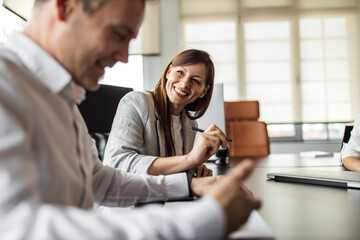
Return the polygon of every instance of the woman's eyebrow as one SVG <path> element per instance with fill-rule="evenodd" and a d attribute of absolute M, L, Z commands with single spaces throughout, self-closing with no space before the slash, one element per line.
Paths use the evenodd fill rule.
<path fill-rule="evenodd" d="M 177 66 L 182 69 L 186 72 L 188 72 L 188 69 L 187 71 L 186 67 L 181 66 Z M 201 79 L 203 78 L 199 75 L 192 75 L 192 77 L 196 77 Z"/>

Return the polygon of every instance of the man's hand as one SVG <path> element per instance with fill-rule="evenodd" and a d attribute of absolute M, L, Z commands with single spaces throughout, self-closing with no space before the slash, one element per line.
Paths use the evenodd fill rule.
<path fill-rule="evenodd" d="M 213 171 L 212 170 L 207 168 L 206 165 L 202 164 L 200 165 L 199 165 L 187 171 L 192 174 L 193 174 L 197 177 L 204 177 L 211 176 L 213 175 Z"/>
<path fill-rule="evenodd" d="M 343 160 L 343 164 L 348 170 L 353 171 L 360 172 L 360 159 L 356 157 L 352 156 L 348 156 L 350 157 L 345 157 Z"/>
<path fill-rule="evenodd" d="M 204 177 L 196 178 L 192 178 L 191 185 L 191 189 L 194 195 L 198 197 L 202 197 L 214 187 L 215 183 L 219 182 L 221 179 L 225 177 L 226 176 L 221 175 L 220 176 L 210 177 Z"/>
<path fill-rule="evenodd" d="M 249 190 L 243 185 L 243 181 L 250 173 L 254 166 L 254 163 L 250 160 L 245 160 L 240 163 L 230 172 L 224 176 L 200 178 L 193 178 L 191 185 L 193 193 L 198 196 L 209 196 L 217 199 L 224 209 L 227 220 L 227 234 L 230 233 L 246 222 L 252 210 L 260 208 L 260 200 L 254 198 Z"/>

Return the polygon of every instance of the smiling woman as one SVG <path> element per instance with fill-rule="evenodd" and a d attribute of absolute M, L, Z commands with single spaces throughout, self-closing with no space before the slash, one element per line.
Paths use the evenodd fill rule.
<path fill-rule="evenodd" d="M 213 125 L 200 135 L 194 146 L 195 133 L 191 126 L 197 126 L 196 119 L 204 114 L 210 102 L 214 83 L 214 66 L 208 53 L 199 50 L 191 49 L 179 53 L 166 67 L 153 92 L 132 92 L 128 94 L 120 101 L 106 148 L 104 158 L 104 163 L 128 172 L 145 173 L 154 175 L 175 173 L 187 170 L 191 173 L 195 173 L 199 176 L 212 175 L 211 170 L 207 169 L 202 163 L 217 151 L 221 144 L 224 148 L 226 144 L 224 133 L 217 127 Z"/>

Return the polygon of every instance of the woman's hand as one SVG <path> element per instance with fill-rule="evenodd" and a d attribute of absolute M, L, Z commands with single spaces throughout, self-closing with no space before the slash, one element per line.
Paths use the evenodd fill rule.
<path fill-rule="evenodd" d="M 213 172 L 212 170 L 207 168 L 206 165 L 202 164 L 197 166 L 196 167 L 189 170 L 187 171 L 190 173 L 194 174 L 194 176 L 199 177 L 213 176 Z"/>
<path fill-rule="evenodd" d="M 226 148 L 227 143 L 225 135 L 215 124 L 213 124 L 202 133 L 200 133 L 196 142 L 191 152 L 186 155 L 187 160 L 190 168 L 192 168 L 202 164 L 211 156 L 217 152 L 221 144 L 222 148 Z"/>

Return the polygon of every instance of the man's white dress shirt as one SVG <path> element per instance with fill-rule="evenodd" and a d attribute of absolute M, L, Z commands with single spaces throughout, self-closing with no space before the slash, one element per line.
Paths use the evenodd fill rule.
<path fill-rule="evenodd" d="M 94 203 L 107 206 L 130 206 L 137 202 L 155 201 L 186 198 L 188 194 L 187 177 L 184 173 L 158 177 L 125 173 L 104 165 L 98 160 L 95 145 L 87 133 L 87 129 L 75 102 L 75 85 L 70 74 L 53 58 L 43 49 L 23 33 L 15 33 L 0 51 L 0 239 L 148 239 L 206 239 L 221 238 L 225 229 L 225 219 L 223 211 L 218 202 L 211 198 L 205 198 L 184 209 L 180 208 L 173 212 L 160 206 L 151 206 L 124 212 L 102 213 L 91 209 Z"/>
<path fill-rule="evenodd" d="M 349 143 L 344 143 L 344 144 L 341 151 L 341 160 L 343 161 L 344 158 L 349 156 L 353 156 L 359 158 L 360 158 L 360 114 L 359 114 L 354 122 L 354 126 L 351 132 L 351 136 L 348 142 Z"/>

